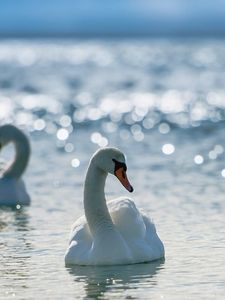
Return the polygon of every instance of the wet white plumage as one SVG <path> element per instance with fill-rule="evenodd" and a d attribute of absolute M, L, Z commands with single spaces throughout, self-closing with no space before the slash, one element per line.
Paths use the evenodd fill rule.
<path fill-rule="evenodd" d="M 66 264 L 93 265 L 103 265 L 126 264 L 146 262 L 158 259 L 164 256 L 164 247 L 156 232 L 155 226 L 148 217 L 139 211 L 134 203 L 131 199 L 122 197 L 117 199 L 112 200 L 106 203 L 104 195 L 104 185 L 107 172 L 112 173 L 113 168 L 112 159 L 115 158 L 122 163 L 126 162 L 124 156 L 119 150 L 112 148 L 106 148 L 97 152 L 93 157 L 89 166 L 85 183 L 84 199 L 85 215 L 78 219 L 75 223 L 72 230 L 70 238 L 70 244 L 65 257 Z"/>

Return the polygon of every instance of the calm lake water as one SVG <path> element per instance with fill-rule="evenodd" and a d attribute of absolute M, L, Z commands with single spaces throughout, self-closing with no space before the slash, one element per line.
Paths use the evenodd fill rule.
<path fill-rule="evenodd" d="M 32 146 L 32 157 L 24 178 L 32 201 L 30 207 L 0 209 L 0 299 L 188 299 L 223 299 L 225 294 L 225 225 L 225 55 L 225 42 L 218 40 L 155 40 L 70 40 L 4 40 L 0 41 L 0 123 L 13 122 L 28 133 Z M 144 264 L 104 267 L 83 267 L 65 268 L 64 257 L 71 225 L 83 212 L 82 195 L 84 178 L 89 158 L 97 148 L 108 145 L 118 147 L 127 155 L 128 175 L 135 190 L 132 196 L 138 208 L 144 209 L 154 221 L 159 235 L 164 242 L 166 254 L 165 260 Z M 108 176 L 106 188 L 107 199 L 128 194 L 113 176 Z M 1 159 L 10 160 L 13 155 L 13 146 L 1 150 Z"/>

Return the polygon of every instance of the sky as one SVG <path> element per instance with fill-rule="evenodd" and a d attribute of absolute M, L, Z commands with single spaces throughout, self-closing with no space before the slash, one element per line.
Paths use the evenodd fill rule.
<path fill-rule="evenodd" d="M 0 0 L 0 36 L 15 35 L 55 35 L 59 34 L 85 35 L 102 35 L 162 34 L 225 34 L 225 0 L 124 0 Z"/>

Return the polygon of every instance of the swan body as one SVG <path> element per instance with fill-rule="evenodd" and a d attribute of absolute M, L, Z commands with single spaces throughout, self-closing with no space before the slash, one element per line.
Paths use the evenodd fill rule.
<path fill-rule="evenodd" d="M 156 232 L 155 226 L 147 216 L 138 210 L 135 204 L 131 199 L 123 197 L 106 202 L 104 191 L 105 181 L 108 173 L 116 175 L 120 181 L 129 192 L 134 191 L 126 176 L 126 170 L 125 157 L 118 149 L 112 148 L 104 148 L 95 153 L 90 162 L 87 173 L 84 188 L 84 205 L 85 215 L 79 218 L 73 226 L 71 233 L 69 245 L 65 257 L 65 261 L 66 265 L 74 264 L 81 265 L 105 265 L 128 264 L 139 263 L 151 261 L 164 257 L 164 247 Z"/>
<path fill-rule="evenodd" d="M 0 149 L 6 145 L 11 142 L 14 143 L 16 154 L 13 162 L 8 165 L 6 164 L 2 167 L 1 165 L 0 176 L 0 205 L 14 206 L 15 205 L 28 205 L 30 202 L 30 198 L 26 190 L 25 184 L 21 177 L 25 170 L 27 166 L 29 160 L 30 152 L 30 147 L 28 139 L 23 132 L 14 126 L 9 124 L 0 126 Z"/>

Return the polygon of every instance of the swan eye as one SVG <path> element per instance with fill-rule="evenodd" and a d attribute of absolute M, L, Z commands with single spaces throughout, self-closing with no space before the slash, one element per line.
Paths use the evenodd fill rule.
<path fill-rule="evenodd" d="M 125 163 L 117 161 L 116 159 L 112 159 L 112 160 L 115 164 L 114 174 L 118 169 L 121 169 L 122 168 L 124 173 L 124 177 L 125 175 L 126 170 L 127 172 L 127 167 Z"/>
<path fill-rule="evenodd" d="M 2 147 L 2 146 L 1 142 L 0 145 L 0 151 Z"/>

